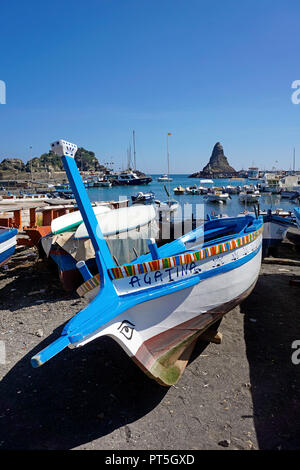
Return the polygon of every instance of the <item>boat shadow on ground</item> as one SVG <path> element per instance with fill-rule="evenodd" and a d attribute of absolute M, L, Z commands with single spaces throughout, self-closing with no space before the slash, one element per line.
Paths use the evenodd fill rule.
<path fill-rule="evenodd" d="M 253 416 L 259 448 L 264 449 L 297 449 L 300 445 L 300 395 L 299 391 L 300 365 L 293 364 L 292 359 L 293 352 L 292 345 L 293 341 L 300 340 L 299 317 L 299 288 L 289 286 L 289 274 L 261 274 L 253 293 L 241 304 L 240 311 L 245 315 L 244 322 L 244 334 L 246 346 L 246 352 L 250 370 L 250 380 L 253 405 Z M 252 418 L 252 416 L 245 416 L 244 418 Z"/>
<path fill-rule="evenodd" d="M 0 290 L 0 297 L 3 301 L 2 308 L 13 312 L 23 307 L 37 306 L 40 303 L 46 302 L 51 303 L 59 301 L 63 299 L 78 298 L 77 294 L 73 292 L 68 292 L 64 290 L 59 278 L 57 268 L 55 264 L 47 261 L 34 259 L 33 261 L 19 261 L 14 265 L 10 263 L 10 269 L 6 270 L 0 269 L 0 282 L 4 280 L 6 284 Z M 18 302 L 16 302 L 16 293 L 22 293 L 21 297 L 18 297 Z"/>
<path fill-rule="evenodd" d="M 168 391 L 168 387 L 162 387 L 146 376 L 114 341 L 107 337 L 96 340 L 79 349 L 67 349 L 41 368 L 33 369 L 30 364 L 31 357 L 58 337 L 61 327 L 20 360 L 4 377 L 1 384 L 1 426 L 2 430 L 1 449 L 70 449 L 106 435 L 118 428 L 124 427 L 126 434 L 130 440 L 130 429 L 127 425 L 145 415 L 158 405 Z"/>

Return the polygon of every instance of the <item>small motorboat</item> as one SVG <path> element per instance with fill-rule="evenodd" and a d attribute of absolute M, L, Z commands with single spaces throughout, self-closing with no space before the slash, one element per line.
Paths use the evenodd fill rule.
<path fill-rule="evenodd" d="M 94 184 L 95 187 L 112 187 L 112 182 L 108 179 L 104 178 L 102 179 L 98 179 Z"/>
<path fill-rule="evenodd" d="M 185 188 L 180 185 L 178 186 L 177 187 L 173 189 L 174 194 L 177 195 L 184 195 L 185 191 Z"/>
<path fill-rule="evenodd" d="M 187 194 L 192 195 L 199 195 L 200 193 L 198 188 L 197 185 L 194 185 L 187 187 L 185 191 L 186 191 Z"/>
<path fill-rule="evenodd" d="M 17 229 L 1 228 L 0 229 L 0 266 L 7 262 L 10 257 L 14 254 L 16 246 L 17 241 L 16 238 L 18 232 Z"/>
<path fill-rule="evenodd" d="M 211 185 L 214 184 L 214 181 L 210 179 L 200 179 L 200 184 L 198 187 L 199 194 L 204 195 L 206 195 L 209 191 L 213 190 L 212 189 Z"/>
<path fill-rule="evenodd" d="M 225 191 L 229 194 L 238 194 L 240 191 L 240 186 L 237 186 L 229 185 L 225 187 Z"/>
<path fill-rule="evenodd" d="M 224 193 L 220 190 L 213 190 L 212 192 L 207 194 L 205 197 L 205 199 L 209 202 L 213 202 L 222 203 L 227 202 L 227 201 L 230 197 L 228 193 Z"/>
<path fill-rule="evenodd" d="M 141 204 L 150 204 L 154 202 L 155 194 L 152 192 L 150 192 L 146 194 L 142 192 L 138 192 L 136 195 L 132 195 L 131 197 L 133 205 L 138 203 Z"/>
<path fill-rule="evenodd" d="M 255 286 L 261 266 L 263 222 L 261 216 L 247 216 L 210 220 L 177 239 L 158 247 L 153 239 L 147 239 L 149 253 L 137 257 L 127 264 L 117 265 L 110 251 L 94 213 L 74 159 L 77 149 L 76 145 L 60 140 L 51 145 L 52 150 L 61 157 L 94 249 L 99 274 L 92 275 L 85 263 L 79 263 L 78 268 L 84 280 L 81 291 L 86 293 L 89 304 L 64 326 L 60 337 L 31 358 L 32 367 L 39 367 L 68 347 L 80 347 L 97 338 L 108 336 L 115 340 L 143 371 L 161 385 L 170 386 L 176 383 L 181 376 L 197 340 L 210 326 L 219 324 L 223 316 L 246 298 Z"/>
<path fill-rule="evenodd" d="M 167 174 L 163 174 L 163 175 L 157 178 L 157 181 L 162 182 L 169 182 L 173 181 L 173 178 L 169 177 Z"/>
<path fill-rule="evenodd" d="M 291 218 L 278 215 L 275 214 L 269 209 L 265 215 L 263 215 L 264 228 L 263 231 L 263 257 L 267 256 L 271 250 L 276 249 L 281 243 L 284 239 L 290 227 L 295 227 L 295 223 L 293 222 Z"/>
<path fill-rule="evenodd" d="M 239 194 L 239 201 L 245 203 L 256 203 L 260 200 L 259 199 L 261 196 L 259 192 L 255 186 L 249 185 L 243 185 L 242 190 Z"/>

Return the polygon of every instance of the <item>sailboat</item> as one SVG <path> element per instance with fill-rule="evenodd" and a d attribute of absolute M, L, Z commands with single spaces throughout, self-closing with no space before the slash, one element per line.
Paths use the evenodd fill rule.
<path fill-rule="evenodd" d="M 131 144 L 128 150 L 128 155 L 127 170 L 118 174 L 116 178 L 112 180 L 112 185 L 144 185 L 148 184 L 152 181 L 152 177 L 144 175 L 138 174 L 136 167 L 136 160 L 135 137 L 135 131 L 133 131 L 133 136 L 134 156 L 134 160 L 133 162 L 134 172 L 131 168 L 131 162 L 132 164 L 131 155 Z"/>
<path fill-rule="evenodd" d="M 162 182 L 169 182 L 173 181 L 173 178 L 168 174 L 170 173 L 169 168 L 169 158 L 168 141 L 168 136 L 172 134 L 170 133 L 168 133 L 167 136 L 167 167 L 168 173 L 166 174 L 164 174 L 157 178 L 157 181 Z"/>
<path fill-rule="evenodd" d="M 167 174 L 163 174 L 163 175 L 157 178 L 157 181 L 162 182 L 169 182 L 173 181 L 173 178 L 169 177 Z"/>
<path fill-rule="evenodd" d="M 182 374 L 187 362 L 186 358 L 193 348 L 198 337 L 212 325 L 220 321 L 222 316 L 246 298 L 255 286 L 261 265 L 262 239 L 263 222 L 261 217 L 249 215 L 242 217 L 210 220 L 178 239 L 158 247 L 153 239 L 148 240 L 149 252 L 134 259 L 129 264 L 117 266 L 111 254 L 89 200 L 74 159 L 78 146 L 63 140 L 59 140 L 51 144 L 51 150 L 62 158 L 63 163 L 95 252 L 98 270 L 96 277 L 91 275 L 85 263 L 80 263 L 78 267 L 84 279 L 84 290 L 90 294 L 90 303 L 64 326 L 61 336 L 31 359 L 32 367 L 39 367 L 67 347 L 80 347 L 97 338 L 107 335 L 114 339 L 146 374 L 162 385 L 169 386 L 175 384 Z"/>
<path fill-rule="evenodd" d="M 168 197 L 168 200 L 162 202 L 158 201 L 157 211 L 158 211 L 160 217 L 161 217 L 166 220 L 170 218 L 171 215 L 175 213 L 178 209 L 179 208 L 179 204 L 176 200 L 170 199 L 170 184 L 168 186 L 168 191 L 165 185 L 164 184 L 164 188 Z M 169 183 L 172 181 L 172 178 L 169 178 L 170 167 L 169 160 L 170 162 L 169 153 L 169 143 L 168 139 L 170 134 L 172 133 L 167 133 L 167 167 L 168 169 L 167 180 Z"/>

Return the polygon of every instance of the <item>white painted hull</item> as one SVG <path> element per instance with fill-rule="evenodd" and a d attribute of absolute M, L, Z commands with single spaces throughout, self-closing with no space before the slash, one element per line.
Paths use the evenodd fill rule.
<path fill-rule="evenodd" d="M 130 231 L 136 231 L 138 227 L 142 227 L 146 226 L 155 219 L 156 215 L 155 209 L 152 205 L 144 206 L 137 205 L 135 206 L 127 207 L 113 210 L 108 213 L 103 213 L 99 215 L 96 215 L 97 220 L 104 236 L 109 236 L 120 233 L 126 233 Z M 75 233 L 75 238 L 88 238 L 88 230 L 83 222 L 78 227 Z"/>
<path fill-rule="evenodd" d="M 56 218 L 52 220 L 51 225 L 51 230 L 53 234 L 58 234 L 65 231 L 71 231 L 75 229 L 79 225 L 83 222 L 82 216 L 79 210 L 72 212 Z M 94 206 L 93 210 L 96 216 L 105 213 L 112 211 L 108 206 Z"/>
<path fill-rule="evenodd" d="M 29 196 L 19 197 L 6 198 L 4 197 L 0 198 L 0 205 L 7 205 L 24 203 L 43 202 L 52 200 L 48 197 L 43 195 L 31 195 L 33 196 L 27 195 Z"/>
<path fill-rule="evenodd" d="M 288 226 L 284 226 L 280 224 L 273 221 L 271 222 L 266 222 L 264 223 L 263 234 L 263 239 L 265 240 L 269 240 L 278 241 L 279 243 L 284 239 L 289 227 Z"/>
<path fill-rule="evenodd" d="M 110 182 L 99 182 L 98 181 L 97 186 L 102 187 L 111 187 L 112 185 L 112 183 Z"/>
<path fill-rule="evenodd" d="M 247 245 L 239 247 L 233 251 L 219 255 L 193 263 L 193 269 L 187 265 L 185 270 L 179 272 L 179 279 L 191 276 L 200 269 L 202 273 L 208 273 L 221 266 L 241 260 L 247 255 L 252 256 L 250 260 L 241 265 L 227 271 L 205 278 L 195 285 L 156 299 L 150 300 L 134 306 L 115 318 L 83 340 L 77 343 L 73 343 L 72 347 L 81 346 L 98 337 L 106 335 L 111 336 L 141 368 L 157 379 L 161 379 L 166 385 L 168 378 L 163 378 L 164 372 L 162 364 L 171 352 L 198 335 L 244 299 L 252 290 L 258 277 L 261 264 L 262 250 L 261 251 L 262 237 L 261 233 L 258 238 Z M 113 281 L 119 295 L 125 294 L 132 291 L 133 285 L 131 276 Z M 150 278 L 153 286 L 156 274 L 146 273 L 144 281 L 142 276 L 135 286 L 137 291 L 146 290 L 149 286 Z M 170 282 L 170 269 L 164 269 L 160 279 L 161 285 Z M 177 281 L 178 273 L 173 267 L 173 281 Z M 89 295 L 95 296 L 100 288 L 92 290 Z"/>
<path fill-rule="evenodd" d="M 162 182 L 169 182 L 173 181 L 173 178 L 163 177 L 159 177 L 157 180 L 157 181 Z"/>
<path fill-rule="evenodd" d="M 208 194 L 206 198 L 209 202 L 227 202 L 229 195 L 227 194 L 216 195 L 212 194 Z"/>

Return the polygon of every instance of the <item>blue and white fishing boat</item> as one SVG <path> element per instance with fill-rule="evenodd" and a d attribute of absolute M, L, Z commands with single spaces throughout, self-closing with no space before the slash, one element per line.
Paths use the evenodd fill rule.
<path fill-rule="evenodd" d="M 153 203 L 155 198 L 155 194 L 154 193 L 150 191 L 149 193 L 138 192 L 136 195 L 132 195 L 131 197 L 133 205 L 134 204 L 149 204 Z"/>
<path fill-rule="evenodd" d="M 276 248 L 281 244 L 285 237 L 289 228 L 296 226 L 290 217 L 283 217 L 279 215 L 273 214 L 269 208 L 266 215 L 263 215 L 264 228 L 263 231 L 263 257 L 268 255 L 270 249 Z"/>
<path fill-rule="evenodd" d="M 263 221 L 261 217 L 249 215 L 242 217 L 211 220 L 180 238 L 158 248 L 153 239 L 148 239 L 149 253 L 138 257 L 126 265 L 117 266 L 110 252 L 85 190 L 74 159 L 77 146 L 61 140 L 51 144 L 51 150 L 61 157 L 94 249 L 99 273 L 93 277 L 83 262 L 78 267 L 85 281 L 80 289 L 92 301 L 66 324 L 59 338 L 31 359 L 33 367 L 40 366 L 67 347 L 80 347 L 97 338 L 107 335 L 113 338 L 145 373 L 162 384 L 169 386 L 177 382 L 184 369 L 186 353 L 205 330 L 220 320 L 222 316 L 246 298 L 255 286 L 261 265 Z"/>
<path fill-rule="evenodd" d="M 17 240 L 16 242 L 17 229 L 0 228 L 0 266 L 7 262 L 10 257 L 14 254 L 16 246 Z"/>

